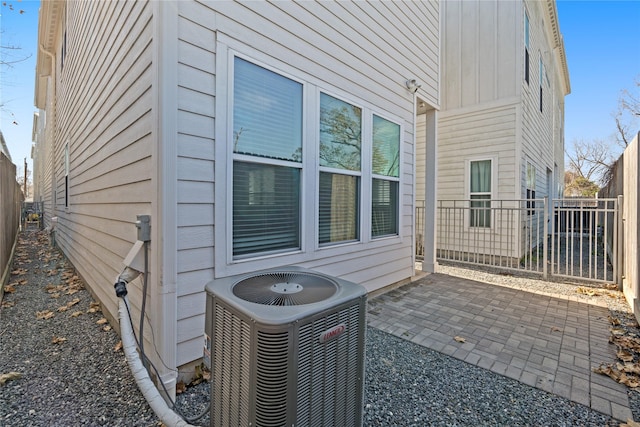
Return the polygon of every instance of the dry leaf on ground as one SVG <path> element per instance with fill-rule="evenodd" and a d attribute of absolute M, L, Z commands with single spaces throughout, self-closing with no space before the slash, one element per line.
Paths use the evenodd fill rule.
<path fill-rule="evenodd" d="M 87 313 L 95 313 L 101 311 L 100 308 L 100 304 L 97 302 L 91 302 L 90 305 L 89 310 L 88 308 Z"/>
<path fill-rule="evenodd" d="M 46 310 L 42 311 L 36 312 L 36 315 L 37 319 L 49 319 L 53 317 L 54 317 L 54 313 L 50 310 Z"/>
<path fill-rule="evenodd" d="M 608 317 L 609 321 L 612 325 L 617 326 L 621 325 L 621 321 L 617 318 L 613 317 L 610 315 Z"/>
<path fill-rule="evenodd" d="M 467 340 L 464 338 L 459 336 L 455 336 L 454 339 L 456 341 L 460 343 L 463 343 Z"/>
<path fill-rule="evenodd" d="M 79 303 L 80 301 L 80 299 L 78 298 L 76 298 L 71 301 L 68 302 L 66 306 L 69 308 Z"/>
<path fill-rule="evenodd" d="M 184 392 L 186 390 L 186 386 L 184 382 L 180 381 L 176 384 L 176 394 L 180 394 Z"/>
<path fill-rule="evenodd" d="M 10 293 L 14 293 L 16 290 L 16 288 L 14 286 L 10 285 L 6 285 L 4 288 L 4 292 L 10 294 Z"/>
<path fill-rule="evenodd" d="M 102 325 L 107 323 L 109 321 L 105 318 L 102 318 L 95 322 L 98 323 L 96 324 Z"/>
<path fill-rule="evenodd" d="M 4 385 L 5 383 L 9 381 L 18 379 L 22 377 L 22 374 L 18 372 L 7 372 L 9 373 L 0 374 L 0 386 Z"/>
<path fill-rule="evenodd" d="M 562 329 L 555 326 L 553 327 L 551 327 L 551 332 L 561 332 L 562 330 Z"/>
<path fill-rule="evenodd" d="M 114 347 L 114 352 L 118 352 L 122 350 L 123 346 L 122 341 L 119 341 Z"/>
<path fill-rule="evenodd" d="M 107 332 L 111 330 L 113 328 L 109 325 L 105 325 L 103 328 L 103 331 Z"/>
<path fill-rule="evenodd" d="M 633 361 L 634 357 L 631 353 L 621 348 L 617 351 L 617 356 L 621 361 L 625 362 L 629 362 Z"/>
<path fill-rule="evenodd" d="M 576 290 L 577 293 L 583 294 L 589 296 L 598 296 L 602 295 L 602 292 L 601 292 L 596 289 L 583 287 L 578 287 Z"/>
<path fill-rule="evenodd" d="M 63 337 L 54 337 L 52 340 L 52 344 L 60 344 L 66 341 L 67 339 Z"/>
<path fill-rule="evenodd" d="M 73 313 L 72 312 L 71 317 L 75 317 L 74 318 L 79 316 L 83 314 L 85 314 L 81 311 L 77 311 Z"/>
<path fill-rule="evenodd" d="M 15 304 L 15 302 L 13 301 L 3 301 L 1 305 L 4 308 L 9 308 L 14 306 Z"/>

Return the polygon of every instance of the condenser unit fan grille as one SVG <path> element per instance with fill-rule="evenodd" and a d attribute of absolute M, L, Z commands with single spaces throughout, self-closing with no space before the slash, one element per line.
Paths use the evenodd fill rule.
<path fill-rule="evenodd" d="M 264 305 L 277 306 L 289 306 L 309 304 L 322 301 L 334 295 L 338 289 L 338 284 L 329 278 L 313 274 L 284 271 L 285 272 L 271 272 L 257 275 L 241 280 L 233 286 L 233 294 L 243 300 Z"/>

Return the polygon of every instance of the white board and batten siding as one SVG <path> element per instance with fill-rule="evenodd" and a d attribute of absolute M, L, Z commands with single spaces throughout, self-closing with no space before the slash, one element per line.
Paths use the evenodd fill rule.
<path fill-rule="evenodd" d="M 201 357 L 205 297 L 203 291 L 204 284 L 213 278 L 245 271 L 294 263 L 362 284 L 371 291 L 412 277 L 414 134 L 413 96 L 404 87 L 406 79 L 415 78 L 422 84 L 419 96 L 433 106 L 439 105 L 439 4 L 434 2 L 236 2 L 178 2 L 179 61 L 178 66 L 179 103 L 178 154 L 178 327 L 178 366 Z M 401 143 L 400 222 L 400 237 L 320 249 L 311 241 L 302 253 L 293 258 L 285 256 L 236 265 L 219 256 L 224 251 L 225 221 L 223 203 L 230 183 L 225 181 L 227 164 L 226 135 L 227 116 L 226 76 L 216 73 L 222 61 L 227 61 L 230 49 L 321 89 L 357 100 L 373 110 L 396 118 L 403 130 Z"/>

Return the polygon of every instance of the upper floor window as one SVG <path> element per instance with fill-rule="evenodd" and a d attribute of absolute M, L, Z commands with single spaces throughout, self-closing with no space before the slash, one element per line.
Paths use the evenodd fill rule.
<path fill-rule="evenodd" d="M 69 143 L 66 143 L 64 147 L 64 160 L 63 158 L 64 166 L 64 192 L 65 196 L 64 203 L 65 208 L 69 206 L 69 176 L 70 164 L 69 157 L 70 159 L 69 152 Z"/>
<path fill-rule="evenodd" d="M 470 204 L 470 221 L 469 225 L 472 227 L 491 227 L 491 195 L 492 161 L 490 160 L 483 160 L 471 161 L 469 166 L 470 186 L 469 192 L 471 201 Z"/>
<path fill-rule="evenodd" d="M 530 36 L 529 31 L 529 19 L 528 14 L 525 10 L 524 21 L 524 72 L 525 80 L 529 85 L 529 54 L 530 44 L 529 40 Z"/>
<path fill-rule="evenodd" d="M 541 113 L 543 110 L 543 83 L 544 77 L 546 73 L 543 61 L 542 60 L 542 56 L 540 56 L 539 61 L 539 109 Z"/>

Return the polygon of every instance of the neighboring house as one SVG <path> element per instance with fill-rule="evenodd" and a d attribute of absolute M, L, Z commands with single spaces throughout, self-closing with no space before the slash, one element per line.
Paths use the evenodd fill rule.
<path fill-rule="evenodd" d="M 507 231 L 515 233 L 532 224 L 527 207 L 535 206 L 535 202 L 525 202 L 524 217 L 512 225 L 499 224 L 498 211 L 482 210 L 483 207 L 497 208 L 499 204 L 488 200 L 509 200 L 508 208 L 523 207 L 523 203 L 514 200 L 562 197 L 564 165 L 564 98 L 570 91 L 567 63 L 554 0 L 536 1 L 478 1 L 442 1 L 442 51 L 441 108 L 438 115 L 437 196 L 440 206 L 464 206 L 464 218 L 456 223 L 455 238 L 448 238 L 442 229 L 453 214 L 451 210 L 442 211 L 439 219 L 438 250 L 457 250 L 463 241 L 474 240 L 477 250 L 481 252 L 492 245 L 497 254 L 519 258 L 531 243 L 522 240 L 509 248 L 499 234 Z M 424 165 L 418 164 L 418 181 L 424 178 Z M 534 227 L 542 226 L 542 217 Z"/>
<path fill-rule="evenodd" d="M 184 369 L 201 358 L 205 305 L 204 285 L 210 280 L 269 267 L 300 265 L 363 284 L 369 291 L 408 281 L 414 274 L 414 178 L 416 145 L 431 143 L 427 151 L 435 153 L 435 125 L 417 142 L 415 133 L 417 105 L 423 105 L 433 122 L 439 105 L 440 4 L 436 2 L 324 2 L 134 1 L 125 2 L 49 1 L 41 3 L 35 102 L 40 110 L 34 154 L 37 200 L 44 201 L 46 225 L 58 217 L 56 241 L 112 320 L 118 315 L 113 283 L 123 267 L 122 261 L 136 240 L 136 214 L 151 216 L 148 318 L 147 348 L 153 360 L 162 359 L 161 379 L 172 390 L 176 381 L 175 367 Z M 136 319 L 140 315 L 140 279 L 128 285 Z M 432 180 L 422 192 L 434 196 Z M 435 171 L 435 156 L 426 160 Z"/>

